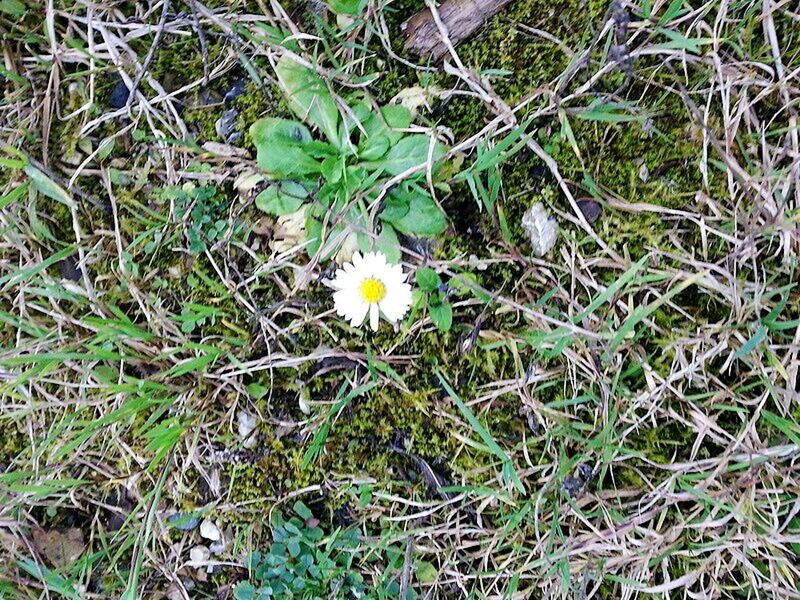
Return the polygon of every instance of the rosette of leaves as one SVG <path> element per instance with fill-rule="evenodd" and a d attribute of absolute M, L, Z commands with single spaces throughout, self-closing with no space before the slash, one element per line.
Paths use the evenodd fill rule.
<path fill-rule="evenodd" d="M 251 125 L 250 132 L 256 147 L 258 164 L 270 178 L 270 183 L 256 198 L 257 207 L 272 215 L 279 216 L 295 212 L 307 204 L 305 213 L 309 255 L 315 255 L 327 240 L 335 239 L 348 227 L 358 233 L 361 250 L 378 249 L 394 262 L 401 258 L 397 233 L 412 236 L 434 236 L 443 232 L 447 225 L 446 217 L 428 192 L 425 170 L 406 178 L 383 197 L 376 220 L 371 218 L 370 205 L 390 178 L 443 156 L 443 145 L 426 134 L 404 132 L 412 123 L 411 112 L 403 106 L 389 105 L 376 109 L 365 100 L 358 100 L 349 105 L 337 101 L 321 77 L 286 54 L 276 63 L 275 70 L 291 109 L 300 120 L 262 118 Z M 310 128 L 318 130 L 323 139 L 315 138 Z M 325 247 L 325 256 L 331 255 L 336 248 Z M 373 242 L 367 231 L 377 235 Z"/>
<path fill-rule="evenodd" d="M 278 513 L 272 523 L 272 542 L 266 552 L 253 552 L 248 561 L 249 580 L 241 582 L 234 588 L 234 599 L 239 600 L 259 600 L 295 598 L 306 600 L 322 600 L 333 597 L 345 599 L 366 597 L 366 588 L 363 579 L 354 568 L 354 563 L 359 554 L 360 543 L 356 530 L 339 530 L 327 536 L 321 528 L 313 524 L 313 514 L 303 503 L 298 502 L 293 506 L 297 515 L 286 519 Z"/>

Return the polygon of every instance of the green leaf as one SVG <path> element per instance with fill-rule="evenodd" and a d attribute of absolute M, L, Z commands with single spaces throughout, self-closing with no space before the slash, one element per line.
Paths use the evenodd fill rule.
<path fill-rule="evenodd" d="M 344 173 L 344 166 L 343 157 L 339 155 L 335 156 L 331 156 L 325 159 L 322 164 L 321 173 L 327 183 L 334 184 L 340 181 Z"/>
<path fill-rule="evenodd" d="M 276 216 L 281 216 L 295 212 L 300 209 L 308 195 L 308 191 L 301 185 L 295 182 L 288 181 L 271 185 L 261 192 L 255 199 L 255 203 L 258 208 L 263 211 Z"/>
<path fill-rule="evenodd" d="M 51 179 L 44 173 L 31 165 L 28 165 L 23 169 L 30 178 L 34 188 L 39 192 L 52 199 L 62 203 L 71 208 L 75 205 L 71 197 L 64 189 Z"/>
<path fill-rule="evenodd" d="M 340 117 L 338 108 L 326 84 L 318 74 L 302 65 L 288 55 L 282 55 L 275 67 L 276 74 L 287 96 L 291 110 L 301 119 L 318 127 L 333 145 L 339 146 L 338 127 Z"/>
<path fill-rule="evenodd" d="M 762 416 L 766 422 L 779 430 L 791 441 L 796 444 L 800 444 L 800 426 L 795 422 L 784 418 L 768 410 L 763 410 Z"/>
<path fill-rule="evenodd" d="M 358 16 L 362 13 L 366 4 L 366 0 L 327 0 L 327 4 L 334 13 L 347 15 Z"/>
<path fill-rule="evenodd" d="M 308 242 L 306 247 L 309 256 L 313 256 L 318 252 L 322 245 L 323 239 L 323 226 L 321 218 L 319 218 L 313 213 L 317 212 L 313 210 L 306 210 L 306 229 Z"/>
<path fill-rule="evenodd" d="M 635 110 L 635 106 L 624 103 L 605 103 L 598 101 L 593 101 L 587 108 L 582 111 L 577 113 L 577 118 L 584 120 L 614 123 L 631 122 L 644 122 L 647 116 L 640 114 L 631 114 Z"/>
<path fill-rule="evenodd" d="M 435 291 L 441 285 L 442 281 L 439 275 L 430 267 L 422 267 L 416 270 L 415 277 L 418 285 L 423 291 L 430 292 Z"/>
<path fill-rule="evenodd" d="M 0 197 L 0 209 L 2 209 L 16 201 L 17 199 L 21 198 L 28 189 L 29 184 L 30 183 L 26 182 L 14 188 L 8 193 Z"/>
<path fill-rule="evenodd" d="M 380 110 L 382 115 L 387 125 L 392 128 L 397 129 L 405 129 L 409 127 L 413 119 L 411 111 L 401 104 L 390 104 L 383 106 Z"/>
<path fill-rule="evenodd" d="M 380 159 L 386 154 L 390 147 L 390 141 L 387 136 L 380 134 L 375 134 L 365 139 L 359 146 L 357 151 L 359 159 L 365 161 L 376 161 Z"/>
<path fill-rule="evenodd" d="M 264 118 L 257 121 L 251 126 L 250 131 L 251 136 L 257 149 L 257 161 L 260 167 L 269 173 L 280 178 L 287 178 L 319 173 L 321 169 L 321 164 L 308 153 L 312 150 L 312 140 L 310 132 L 303 124 L 296 121 L 274 118 Z"/>
<path fill-rule="evenodd" d="M 427 236 L 434 236 L 443 232 L 448 225 L 444 214 L 427 194 L 418 189 L 407 189 L 397 188 L 387 198 L 385 207 L 379 216 L 382 220 L 391 223 L 396 230 L 406 235 Z"/>
<path fill-rule="evenodd" d="M 412 134 L 404 137 L 396 144 L 391 146 L 385 157 L 378 161 L 365 165 L 369 168 L 379 168 L 392 175 L 398 175 L 412 168 L 427 162 L 429 150 L 430 138 L 422 134 Z M 437 160 L 444 152 L 442 145 L 435 141 L 432 157 L 433 161 Z"/>
<path fill-rule="evenodd" d="M 434 565 L 427 561 L 421 561 L 421 560 L 416 563 L 416 577 L 419 582 L 423 584 L 430 584 L 436 581 L 438 577 L 438 571 Z"/>
<path fill-rule="evenodd" d="M 400 262 L 402 254 L 401 249 L 397 235 L 393 227 L 387 223 L 384 223 L 378 236 L 375 242 L 375 249 L 383 253 L 386 257 L 389 263 L 395 264 Z"/>
<path fill-rule="evenodd" d="M 241 582 L 234 588 L 234 596 L 235 600 L 255 600 L 257 591 L 255 587 L 251 583 L 247 582 Z"/>
<path fill-rule="evenodd" d="M 11 15 L 18 18 L 24 15 L 26 11 L 26 7 L 24 3 L 19 0 L 0 0 L 0 11 Z"/>
<path fill-rule="evenodd" d="M 301 501 L 297 501 L 293 506 L 294 510 L 299 516 L 305 520 L 311 519 L 313 516 L 313 514 L 309 508 Z"/>
<path fill-rule="evenodd" d="M 429 303 L 429 310 L 431 319 L 440 331 L 446 332 L 449 331 L 452 325 L 453 315 L 452 305 L 448 302 L 437 302 L 439 301 Z"/>

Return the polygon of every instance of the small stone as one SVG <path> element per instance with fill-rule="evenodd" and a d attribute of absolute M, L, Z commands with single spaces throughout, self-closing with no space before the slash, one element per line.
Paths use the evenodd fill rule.
<path fill-rule="evenodd" d="M 224 140 L 226 144 L 232 144 L 242 138 L 242 132 L 236 130 L 237 122 L 239 111 L 232 108 L 224 111 L 221 118 L 216 121 L 215 125 L 215 129 L 218 135 Z"/>
<path fill-rule="evenodd" d="M 471 254 L 468 259 L 468 264 L 471 268 L 476 269 L 480 271 L 484 271 L 488 269 L 488 263 L 484 261 L 480 260 L 478 256 L 474 254 Z"/>
<path fill-rule="evenodd" d="M 246 81 L 242 79 L 238 79 L 233 82 L 231 86 L 225 93 L 223 99 L 225 103 L 230 103 L 245 92 L 246 88 Z"/>
<path fill-rule="evenodd" d="M 211 554 L 217 555 L 222 553 L 226 549 L 226 545 L 224 541 L 220 541 L 214 543 L 209 546 L 209 550 Z"/>
<path fill-rule="evenodd" d="M 598 202 L 588 199 L 583 200 L 578 200 L 577 205 L 588 222 L 593 223 L 599 217 L 602 212 L 602 207 Z"/>
<path fill-rule="evenodd" d="M 576 473 L 576 477 L 581 480 L 587 483 L 594 477 L 594 470 L 591 465 L 586 463 L 582 463 L 578 465 Z"/>
<path fill-rule="evenodd" d="M 641 181 L 647 182 L 649 178 L 649 170 L 646 162 L 642 161 L 639 167 L 638 174 Z"/>
<path fill-rule="evenodd" d="M 257 437 L 252 433 L 257 429 L 258 420 L 256 416 L 246 411 L 242 410 L 237 413 L 237 430 L 239 438 L 242 440 L 242 444 L 245 448 L 250 449 L 254 447 L 257 441 Z"/>
<path fill-rule="evenodd" d="M 204 519 L 200 525 L 200 536 L 213 542 L 218 542 L 222 536 L 221 532 L 214 522 L 208 519 Z"/>
<path fill-rule="evenodd" d="M 539 203 L 535 203 L 523 214 L 522 221 L 522 228 L 528 233 L 533 250 L 536 255 L 541 257 L 547 254 L 555 244 L 557 237 L 558 229 L 558 225 L 555 219 L 551 218 L 543 204 Z"/>
<path fill-rule="evenodd" d="M 567 476 L 562 483 L 562 490 L 570 496 L 574 498 L 578 496 L 582 491 L 584 486 L 584 482 L 572 476 Z"/>
<path fill-rule="evenodd" d="M 214 90 L 204 88 L 198 93 L 197 102 L 199 106 L 209 106 L 219 104 L 221 100 L 220 94 Z"/>
<path fill-rule="evenodd" d="M 77 255 L 72 255 L 63 259 L 57 263 L 61 277 L 73 281 L 79 281 L 82 276 L 82 272 L 78 265 Z"/>
<path fill-rule="evenodd" d="M 185 597 L 183 592 L 180 587 L 177 583 L 172 583 L 165 592 L 165 596 L 167 600 L 184 600 Z"/>
<path fill-rule="evenodd" d="M 109 106 L 114 109 L 120 109 L 126 106 L 130 93 L 128 88 L 124 81 L 119 81 L 112 91 L 109 102 Z"/>
<path fill-rule="evenodd" d="M 203 563 L 208 561 L 211 556 L 211 552 L 208 547 L 202 545 L 198 545 L 190 550 L 190 558 L 191 562 L 196 563 Z"/>

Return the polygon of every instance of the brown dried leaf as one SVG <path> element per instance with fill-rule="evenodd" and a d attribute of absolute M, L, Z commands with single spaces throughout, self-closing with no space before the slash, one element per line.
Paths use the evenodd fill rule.
<path fill-rule="evenodd" d="M 36 547 L 52 566 L 57 568 L 72 565 L 84 551 L 86 547 L 82 531 L 78 528 L 65 528 L 51 530 L 37 529 L 33 530 L 33 541 Z"/>

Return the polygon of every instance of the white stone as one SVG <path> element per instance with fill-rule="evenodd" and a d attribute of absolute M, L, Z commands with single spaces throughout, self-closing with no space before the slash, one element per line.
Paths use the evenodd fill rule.
<path fill-rule="evenodd" d="M 222 536 L 221 532 L 214 522 L 208 519 L 204 519 L 200 525 L 200 536 L 213 542 L 216 542 L 220 540 Z"/>
<path fill-rule="evenodd" d="M 524 214 L 522 218 L 522 226 L 528 234 L 534 253 L 538 256 L 544 256 L 555 244 L 557 237 L 558 229 L 558 225 L 555 219 L 550 216 L 542 203 L 534 203 Z"/>
<path fill-rule="evenodd" d="M 209 560 L 211 556 L 210 550 L 206 546 L 200 545 L 195 547 L 190 550 L 190 560 L 194 563 L 203 563 Z"/>
<path fill-rule="evenodd" d="M 237 419 L 237 429 L 239 438 L 241 439 L 245 448 L 250 449 L 256 445 L 257 438 L 253 433 L 257 427 L 258 420 L 256 416 L 246 411 L 242 410 L 238 412 Z"/>

